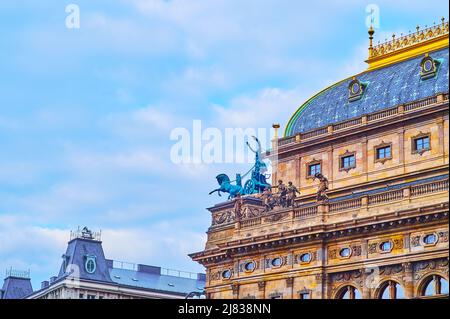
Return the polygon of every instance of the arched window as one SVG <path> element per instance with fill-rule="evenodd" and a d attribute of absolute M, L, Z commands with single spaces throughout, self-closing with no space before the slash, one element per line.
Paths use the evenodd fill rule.
<path fill-rule="evenodd" d="M 421 296 L 432 296 L 444 294 L 448 294 L 449 290 L 448 281 L 442 277 L 438 275 L 434 275 L 430 276 L 425 279 L 425 283 L 423 287 L 421 292 Z"/>
<path fill-rule="evenodd" d="M 340 299 L 362 299 L 361 292 L 360 294 L 359 290 L 354 287 L 349 285 L 342 288 L 341 289 L 337 295 L 337 298 Z"/>
<path fill-rule="evenodd" d="M 402 286 L 396 282 L 391 280 L 382 284 L 380 290 L 378 299 L 403 299 L 404 297 L 404 290 Z"/>

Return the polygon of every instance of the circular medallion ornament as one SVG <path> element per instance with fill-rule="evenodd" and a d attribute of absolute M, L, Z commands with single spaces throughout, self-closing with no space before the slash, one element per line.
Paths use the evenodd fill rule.
<path fill-rule="evenodd" d="M 96 260 L 95 256 L 87 256 L 85 264 L 85 269 L 87 273 L 92 274 L 96 271 Z"/>

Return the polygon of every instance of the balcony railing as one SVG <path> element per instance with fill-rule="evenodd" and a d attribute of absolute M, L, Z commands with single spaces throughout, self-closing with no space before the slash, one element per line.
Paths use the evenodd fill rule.
<path fill-rule="evenodd" d="M 294 218 L 299 219 L 303 219 L 311 217 L 316 216 L 318 212 L 318 206 L 316 205 L 313 206 L 304 208 L 299 208 L 301 209 L 294 210 Z"/>
<path fill-rule="evenodd" d="M 346 200 L 344 201 L 332 203 L 329 206 L 329 212 L 331 213 L 346 210 L 356 208 L 358 208 L 362 206 L 361 202 L 361 198 L 357 198 L 357 199 Z"/>
<path fill-rule="evenodd" d="M 362 118 L 357 118 L 355 119 L 349 120 L 344 122 L 333 125 L 333 131 L 336 131 L 350 127 L 362 124 Z"/>
<path fill-rule="evenodd" d="M 390 118 L 406 113 L 435 105 L 435 104 L 449 100 L 449 96 L 448 92 L 416 101 L 402 104 L 392 108 L 365 115 L 345 121 L 337 123 L 324 127 L 322 127 L 292 136 L 284 138 L 278 140 L 278 146 L 282 147 L 293 144 L 302 142 L 303 140 L 317 138 L 325 136 L 343 130 L 369 124 L 383 119 Z"/>
<path fill-rule="evenodd" d="M 415 197 L 418 196 L 426 195 L 431 193 L 445 191 L 449 189 L 449 180 L 444 180 L 446 181 L 443 181 L 432 183 L 421 185 L 411 187 L 411 196 Z"/>
<path fill-rule="evenodd" d="M 437 181 L 395 189 L 376 194 L 362 195 L 356 198 L 341 200 L 319 205 L 317 204 L 299 208 L 278 210 L 267 213 L 263 213 L 259 216 L 252 218 L 239 221 L 239 228 L 244 228 L 255 227 L 268 222 L 263 220 L 263 217 L 269 217 L 276 214 L 289 212 L 292 220 L 315 218 L 322 214 L 321 212 L 325 212 L 325 214 L 334 214 L 354 210 L 366 208 L 367 209 L 373 206 L 380 205 L 384 205 L 398 201 L 413 199 L 413 198 L 441 192 L 448 192 L 449 188 L 449 179 Z M 236 222 L 231 222 L 227 224 L 233 224 Z M 277 221 L 278 219 L 272 219 L 268 219 Z"/>
<path fill-rule="evenodd" d="M 392 108 L 378 112 L 377 112 L 367 115 L 367 120 L 368 122 L 382 119 L 396 115 L 399 113 L 398 107 L 394 107 L 396 108 Z"/>
<path fill-rule="evenodd" d="M 404 191 L 401 189 L 399 190 L 391 191 L 373 195 L 372 196 L 368 196 L 368 204 L 370 205 L 374 205 L 382 203 L 390 202 L 399 200 L 403 199 L 404 195 Z"/>

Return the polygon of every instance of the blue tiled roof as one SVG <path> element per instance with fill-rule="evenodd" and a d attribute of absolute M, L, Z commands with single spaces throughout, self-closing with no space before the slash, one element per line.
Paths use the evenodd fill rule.
<path fill-rule="evenodd" d="M 367 84 L 366 90 L 360 100 L 349 102 L 348 86 L 352 79 L 348 78 L 323 91 L 300 107 L 289 122 L 286 129 L 285 135 L 290 136 L 313 129 L 396 106 L 400 104 L 406 103 L 449 91 L 449 53 L 448 48 L 429 53 L 431 57 L 441 62 L 437 76 L 423 81 L 420 76 L 420 63 L 424 56 L 420 56 L 375 70 L 364 72 L 356 77 L 359 81 Z"/>
<path fill-rule="evenodd" d="M 204 289 L 206 281 L 167 275 L 154 274 L 124 269 L 111 268 L 110 273 L 111 279 L 116 283 L 122 286 L 130 286 L 164 292 L 168 292 L 182 294 L 187 294 L 194 291 L 198 291 L 199 292 Z"/>

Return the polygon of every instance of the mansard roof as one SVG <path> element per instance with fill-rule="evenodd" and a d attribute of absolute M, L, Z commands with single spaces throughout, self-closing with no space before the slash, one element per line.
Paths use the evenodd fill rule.
<path fill-rule="evenodd" d="M 0 295 L 0 299 L 20 299 L 32 293 L 33 291 L 30 279 L 29 278 L 25 278 L 10 276 L 8 276 L 4 281 L 3 287 L 2 287 Z"/>

